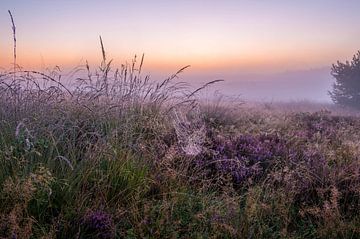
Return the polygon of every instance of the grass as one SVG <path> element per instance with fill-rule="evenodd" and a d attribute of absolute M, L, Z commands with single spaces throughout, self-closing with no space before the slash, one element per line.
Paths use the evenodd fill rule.
<path fill-rule="evenodd" d="M 214 81 L 194 90 L 175 80 L 185 67 L 164 81 L 156 83 L 141 74 L 143 58 L 114 70 L 107 58 L 101 39 L 103 60 L 98 69 L 92 71 L 87 64 L 84 69 L 88 78 L 75 79 L 71 88 L 65 87 L 57 71 L 46 73 L 17 69 L 0 73 L 0 238 L 360 238 L 360 119 L 357 112 L 338 110 L 332 106 L 326 110 L 319 110 L 316 105 L 306 110 L 304 104 L 288 106 L 284 104 L 250 107 L 246 104 L 229 104 L 221 100 L 210 103 L 197 101 L 196 94 Z"/>

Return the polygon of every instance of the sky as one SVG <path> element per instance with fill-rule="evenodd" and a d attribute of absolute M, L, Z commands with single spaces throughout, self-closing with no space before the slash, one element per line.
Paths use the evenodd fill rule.
<path fill-rule="evenodd" d="M 276 99 L 281 92 L 276 90 L 279 83 L 285 81 L 288 88 L 298 86 L 302 76 L 307 77 L 302 88 L 304 93 L 295 98 L 307 98 L 317 100 L 328 100 L 327 89 L 311 96 L 306 95 L 309 82 L 317 81 L 315 85 L 331 85 L 330 67 L 335 61 L 349 59 L 359 49 L 360 29 L 357 25 L 360 21 L 360 0 L 304 0 L 300 1 L 278 0 L 188 0 L 177 1 L 143 0 L 96 0 L 0 0 L 0 67 L 7 68 L 12 64 L 12 37 L 11 26 L 7 9 L 12 11 L 17 29 L 17 63 L 28 68 L 49 67 L 58 65 L 65 69 L 81 64 L 87 59 L 92 65 L 101 61 L 101 54 L 98 35 L 102 36 L 108 56 L 117 64 L 130 61 L 133 55 L 145 53 L 145 64 L 147 71 L 158 77 L 170 74 L 185 65 L 192 65 L 183 77 L 192 82 L 209 81 L 218 78 L 225 79 L 224 88 L 239 89 L 238 93 L 246 95 L 241 89 L 256 81 L 253 85 L 259 85 L 247 95 L 256 95 L 256 89 L 267 88 L 270 92 L 259 91 L 259 98 Z"/>

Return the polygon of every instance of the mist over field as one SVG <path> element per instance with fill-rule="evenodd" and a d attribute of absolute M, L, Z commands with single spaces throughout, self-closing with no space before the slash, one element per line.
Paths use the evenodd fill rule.
<path fill-rule="evenodd" d="M 301 101 L 305 100 L 312 101 L 315 103 L 331 103 L 331 99 L 328 93 L 331 89 L 334 79 L 330 73 L 330 67 L 325 67 L 323 68 L 305 70 L 291 71 L 276 73 L 249 73 L 245 74 L 240 72 L 234 72 L 229 74 L 228 72 L 216 73 L 211 74 L 207 72 L 193 73 L 191 68 L 182 75 L 181 79 L 191 84 L 198 85 L 214 79 L 224 79 L 224 81 L 213 86 L 209 90 L 207 97 L 211 97 L 211 92 L 218 91 L 223 94 L 231 96 L 238 95 L 244 100 L 269 102 L 276 101 Z"/>
<path fill-rule="evenodd" d="M 326 67 L 304 70 L 292 70 L 281 72 L 255 73 L 246 73 L 239 70 L 230 71 L 214 70 L 198 71 L 195 67 L 191 66 L 179 74 L 176 82 L 185 82 L 191 88 L 195 89 L 212 80 L 223 80 L 204 89 L 198 96 L 202 98 L 209 98 L 214 99 L 218 93 L 229 97 L 237 97 L 245 101 L 256 102 L 286 102 L 307 101 L 315 103 L 325 103 L 332 104 L 329 93 L 332 89 L 335 80 L 331 73 L 330 67 Z M 76 81 L 75 78 L 87 78 L 86 68 L 80 60 L 77 66 L 72 68 L 62 68 L 60 72 L 63 75 L 62 82 L 71 88 Z M 165 72 L 161 72 L 155 71 L 146 67 L 147 60 L 145 55 L 143 74 L 149 76 L 153 82 L 160 82 L 172 75 L 181 67 L 174 67 Z M 36 69 L 41 72 L 48 73 L 55 67 L 47 66 L 43 66 Z M 93 65 L 93 69 L 98 68 Z"/>

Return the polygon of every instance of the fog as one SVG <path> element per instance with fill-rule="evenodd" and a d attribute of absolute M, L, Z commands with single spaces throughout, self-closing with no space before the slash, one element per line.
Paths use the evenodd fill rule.
<path fill-rule="evenodd" d="M 218 91 L 224 95 L 237 96 L 245 100 L 254 101 L 263 101 L 267 102 L 274 101 L 300 101 L 304 100 L 322 103 L 327 103 L 331 102 L 328 92 L 331 88 L 334 80 L 330 73 L 330 68 L 325 67 L 315 69 L 291 71 L 275 73 L 249 73 L 245 74 L 240 72 L 224 73 L 194 72 L 190 69 L 180 75 L 180 81 L 188 82 L 193 87 L 197 87 L 210 81 L 218 79 L 222 79 L 223 81 L 210 86 L 203 94 L 207 97 L 211 97 L 214 91 Z M 152 74 L 152 79 L 161 79 L 167 76 L 164 74 Z"/>
<path fill-rule="evenodd" d="M 211 81 L 220 79 L 224 81 L 211 85 L 197 94 L 203 98 L 210 98 L 214 97 L 215 92 L 228 96 L 236 96 L 243 100 L 251 101 L 270 102 L 278 102 L 309 101 L 319 103 L 330 103 L 332 102 L 328 93 L 331 89 L 335 79 L 330 75 L 331 70 L 330 67 L 314 68 L 315 69 L 290 71 L 274 73 L 244 73 L 240 71 L 227 72 L 225 71 L 198 71 L 190 67 L 178 75 L 174 81 L 187 83 L 191 89 L 195 89 Z M 68 68 L 62 68 L 61 73 L 63 76 L 61 81 L 70 87 L 76 78 L 86 78 L 87 74 L 83 67 L 79 67 L 80 71 L 75 71 Z M 156 82 L 160 82 L 175 73 L 178 69 L 170 69 L 166 71 L 157 72 L 146 68 L 142 72 L 142 76 L 150 75 L 150 80 Z M 46 68 L 38 69 L 38 70 L 47 73 Z M 92 70 L 98 69 L 93 65 Z M 113 64 L 113 70 L 117 67 Z M 49 66 L 47 69 L 53 69 Z"/>

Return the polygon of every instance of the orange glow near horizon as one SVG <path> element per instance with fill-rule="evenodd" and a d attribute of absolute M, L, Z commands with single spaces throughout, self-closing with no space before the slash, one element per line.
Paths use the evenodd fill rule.
<path fill-rule="evenodd" d="M 312 49 L 304 50 L 268 49 L 261 51 L 249 48 L 247 52 L 241 51 L 237 55 L 235 51 L 230 54 L 221 53 L 192 52 L 188 51 L 187 54 L 166 53 L 166 52 L 156 54 L 155 51 L 145 54 L 144 68 L 150 70 L 166 72 L 173 71 L 187 65 L 191 65 L 193 71 L 216 71 L 220 72 L 225 71 L 263 72 L 279 72 L 289 70 L 305 69 L 321 67 L 328 67 L 337 60 L 349 58 L 353 51 L 348 49 L 345 54 L 342 52 L 323 52 Z M 99 48 L 94 51 L 75 51 L 70 48 L 68 50 L 52 48 L 48 48 L 42 53 L 33 48 L 18 47 L 17 58 L 17 64 L 27 69 L 40 68 L 59 66 L 68 69 L 85 64 L 86 60 L 93 66 L 97 66 L 101 61 L 101 53 Z M 117 67 L 127 62 L 131 62 L 135 54 L 128 53 L 124 54 L 118 53 L 117 55 L 107 50 L 108 60 L 114 59 L 113 67 Z M 7 55 L 2 55 L 0 59 L 0 65 L 5 68 L 11 67 L 13 61 L 12 56 L 12 52 L 10 49 Z M 142 54 L 137 54 L 139 62 Z"/>

